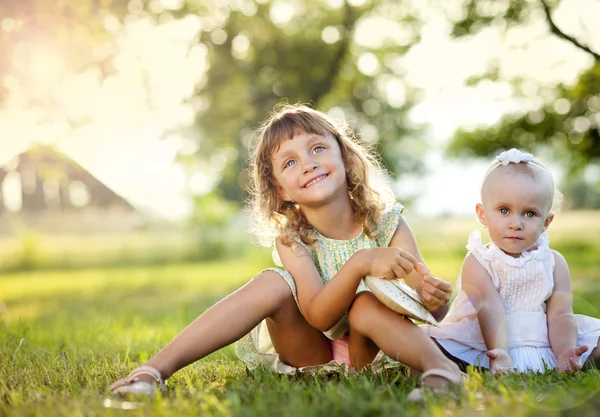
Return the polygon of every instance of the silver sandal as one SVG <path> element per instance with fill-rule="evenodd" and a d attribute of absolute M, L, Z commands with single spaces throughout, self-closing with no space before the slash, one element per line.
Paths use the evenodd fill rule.
<path fill-rule="evenodd" d="M 112 384 L 110 388 L 111 393 L 123 396 L 127 395 L 142 396 L 148 396 L 153 397 L 156 393 L 156 387 L 162 393 L 166 392 L 166 385 L 159 371 L 153 367 L 145 365 L 135 369 L 126 377 Z M 139 379 L 139 375 L 150 375 L 154 380 L 154 382 L 146 382 Z"/>
<path fill-rule="evenodd" d="M 420 376 L 421 385 L 428 376 L 437 376 L 445 379 L 450 382 L 449 386 L 441 388 L 435 388 L 423 386 L 422 387 L 413 389 L 409 394 L 407 398 L 410 401 L 416 402 L 425 400 L 425 392 L 429 392 L 438 395 L 442 395 L 455 394 L 456 392 L 455 388 L 462 388 L 463 384 L 463 380 L 467 378 L 467 375 L 463 373 L 459 376 L 452 372 L 441 368 L 434 368 L 426 371 Z"/>

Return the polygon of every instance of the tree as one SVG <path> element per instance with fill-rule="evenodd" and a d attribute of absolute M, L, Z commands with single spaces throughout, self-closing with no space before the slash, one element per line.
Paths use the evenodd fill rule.
<path fill-rule="evenodd" d="M 339 1 L 298 0 L 291 2 L 259 0 L 65 0 L 58 3 L 40 0 L 0 0 L 1 25 L 0 36 L 0 78 L 6 80 L 7 58 L 18 44 L 32 37 L 52 37 L 68 49 L 75 72 L 95 65 L 104 75 L 111 72 L 115 38 L 120 22 L 136 19 L 150 19 L 158 24 L 192 18 L 199 22 L 200 29 L 189 49 L 201 50 L 207 55 L 207 69 L 189 101 L 195 115 L 194 124 L 177 131 L 195 143 L 195 151 L 180 156 L 180 161 L 194 171 L 209 173 L 226 199 L 240 202 L 245 182 L 245 163 L 248 143 L 258 125 L 277 103 L 283 100 L 309 103 L 336 116 L 354 120 L 363 139 L 376 145 L 387 168 L 397 174 L 420 169 L 419 161 L 427 146 L 419 137 L 419 127 L 408 121 L 407 112 L 418 100 L 418 92 L 405 82 L 405 68 L 401 58 L 420 41 L 420 31 L 427 17 L 417 9 L 419 2 L 399 2 L 391 0 Z M 464 0 L 453 3 L 455 9 L 448 8 L 448 17 L 453 23 L 452 35 L 458 37 L 473 36 L 489 25 L 509 30 L 542 19 L 548 23 L 548 35 L 552 33 L 587 53 L 595 62 L 574 86 L 543 86 L 536 92 L 546 100 L 533 111 L 508 115 L 495 127 L 458 131 L 449 149 L 452 154 L 490 155 L 501 148 L 517 146 L 527 149 L 553 148 L 556 155 L 565 159 L 573 169 L 598 159 L 599 92 L 597 53 L 582 40 L 566 33 L 552 20 L 557 2 L 508 0 L 503 2 L 488 0 Z M 497 65 L 492 65 L 489 72 L 469 81 L 476 84 L 484 79 L 496 79 L 501 76 Z M 516 92 L 526 98 L 528 94 L 522 86 L 525 81 L 512 79 Z M 21 76 L 26 83 L 26 75 L 13 71 L 10 77 Z M 52 110 L 53 102 L 36 103 Z"/>
<path fill-rule="evenodd" d="M 223 170 L 219 185 L 225 198 L 240 201 L 246 178 L 245 164 L 248 143 L 261 120 L 281 101 L 308 103 L 322 110 L 337 109 L 336 115 L 356 120 L 360 126 L 356 126 L 364 139 L 376 143 L 383 156 L 383 161 L 392 173 L 414 168 L 418 164 L 403 152 L 401 158 L 399 144 L 416 129 L 407 122 L 406 112 L 413 103 L 413 92 L 405 85 L 397 58 L 418 40 L 419 22 L 414 19 L 407 8 L 394 2 L 368 1 L 358 7 L 345 2 L 338 7 L 327 6 L 323 1 L 306 0 L 293 3 L 295 7 L 263 1 L 244 8 L 232 5 L 221 6 L 209 12 L 209 16 L 220 16 L 218 20 L 201 31 L 198 42 L 208 50 L 209 68 L 204 79 L 191 100 L 197 111 L 195 125 L 185 131 L 196 138 L 198 149 L 194 155 L 183 157 L 195 167 L 200 163 L 211 168 L 221 165 Z M 377 45 L 371 46 L 359 42 L 355 36 L 358 26 L 370 20 L 382 21 L 387 24 L 406 25 L 409 33 L 403 45 L 384 35 Z M 196 12 L 191 2 L 186 2 L 179 14 Z M 390 17 L 397 17 L 400 23 L 391 22 Z"/>
<path fill-rule="evenodd" d="M 540 152 L 550 153 L 568 167 L 571 180 L 578 176 L 587 165 L 597 163 L 600 158 L 600 55 L 582 40 L 564 32 L 555 21 L 554 12 L 549 2 L 544 0 L 526 2 L 514 1 L 492 4 L 487 1 L 467 1 L 465 16 L 455 21 L 453 33 L 457 37 L 475 34 L 485 25 L 501 22 L 507 30 L 513 27 L 526 24 L 535 19 L 544 19 L 547 24 L 549 33 L 569 43 L 591 57 L 592 65 L 581 74 L 575 85 L 559 85 L 552 87 L 529 88 L 529 95 L 520 88 L 525 80 L 531 84 L 531 80 L 510 79 L 518 95 L 525 98 L 533 96 L 544 98 L 537 108 L 505 115 L 496 125 L 489 127 L 482 127 L 472 130 L 461 129 L 457 131 L 448 149 L 451 155 L 470 155 L 487 156 L 492 155 L 503 149 L 514 147 Z M 497 79 L 498 73 L 497 68 L 483 77 Z M 556 7 L 561 2 L 555 1 L 552 6 Z M 475 84 L 481 80 L 472 80 Z"/>
<path fill-rule="evenodd" d="M 69 0 L 58 3 L 30 0 L 19 2 L 0 0 L 0 10 L 9 20 L 10 32 L 0 34 L 9 41 L 1 43 L 10 49 L 36 31 L 60 40 L 76 58 L 75 62 L 81 69 L 96 64 L 105 74 L 111 71 L 111 47 L 103 48 L 104 54 L 97 54 L 98 45 L 115 41 L 109 36 L 115 20 L 148 19 L 161 23 L 193 17 L 201 22 L 198 37 L 189 48 L 201 48 L 207 53 L 208 69 L 189 101 L 196 115 L 195 124 L 177 131 L 196 143 L 197 152 L 181 156 L 180 160 L 192 170 L 201 170 L 214 176 L 222 195 L 229 200 L 240 201 L 245 180 L 244 168 L 248 142 L 261 120 L 281 101 L 308 103 L 337 117 L 356 121 L 356 128 L 365 140 L 376 144 L 388 169 L 396 173 L 419 168 L 418 160 L 425 147 L 413 138 L 419 129 L 407 121 L 407 111 L 414 103 L 414 92 L 403 80 L 404 70 L 399 58 L 419 40 L 420 23 L 410 6 L 390 0 L 368 0 L 357 6 L 346 0 L 338 3 L 315 0 L 299 0 L 294 2 L 214 0 L 146 1 L 138 0 Z M 366 41 L 356 36 L 359 30 L 370 32 L 370 40 Z M 40 103 L 52 112 L 54 103 Z M 415 150 L 407 153 L 411 137 Z M 378 32 L 383 25 L 387 32 Z M 64 24 L 55 25 L 57 19 Z"/>

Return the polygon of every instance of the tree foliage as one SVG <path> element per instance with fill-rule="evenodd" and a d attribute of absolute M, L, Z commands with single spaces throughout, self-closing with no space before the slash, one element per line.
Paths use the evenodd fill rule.
<path fill-rule="evenodd" d="M 181 163 L 189 165 L 191 170 L 202 170 L 217 176 L 222 196 L 240 202 L 245 179 L 244 167 L 249 139 L 259 124 L 280 101 L 303 102 L 330 113 L 337 118 L 345 118 L 356 122 L 355 128 L 364 139 L 376 145 L 387 168 L 396 173 L 419 168 L 417 161 L 425 148 L 413 138 L 414 152 L 407 152 L 408 140 L 419 128 L 407 122 L 407 111 L 414 103 L 414 93 L 404 81 L 404 69 L 401 63 L 402 55 L 419 40 L 421 22 L 409 5 L 389 0 L 369 0 L 357 5 L 347 1 L 298 0 L 291 2 L 240 0 L 183 0 L 179 1 L 121 0 L 68 0 L 57 2 L 26 0 L 19 2 L 0 0 L 0 11 L 13 23 L 10 32 L 0 32 L 7 42 L 2 43 L 7 49 L 35 33 L 59 39 L 74 56 L 78 66 L 97 65 L 107 74 L 111 68 L 111 54 L 104 41 L 110 42 L 111 19 L 149 19 L 159 24 L 193 17 L 200 21 L 200 30 L 190 48 L 203 48 L 207 56 L 207 71 L 189 101 L 196 115 L 194 125 L 179 129 L 178 133 L 196 142 L 196 152 L 181 157 Z M 363 35 L 368 41 L 358 39 L 357 32 L 362 25 Z M 7 64 L 1 57 L 10 55 L 8 50 L 0 56 L 0 67 Z M 109 54 L 98 53 L 101 43 Z M 378 31 L 382 24 L 387 30 Z"/>
<path fill-rule="evenodd" d="M 543 19 L 547 24 L 549 33 L 571 44 L 591 57 L 593 61 L 592 65 L 582 74 L 574 85 L 539 86 L 533 89 L 533 94 L 540 103 L 537 109 L 526 111 L 517 111 L 502 118 L 496 125 L 469 130 L 461 129 L 457 131 L 447 150 L 453 155 L 465 155 L 488 156 L 496 154 L 500 150 L 516 147 L 537 152 L 550 153 L 567 167 L 572 178 L 577 177 L 588 164 L 597 164 L 600 159 L 600 60 L 598 54 L 589 47 L 584 39 L 578 39 L 562 30 L 554 19 L 552 7 L 556 7 L 560 2 L 556 1 L 551 4 L 545 0 L 523 2 L 514 0 L 503 2 L 479 1 L 471 0 L 466 3 L 465 14 L 454 22 L 453 34 L 458 37 L 476 34 L 486 25 L 500 22 L 505 29 L 530 23 L 535 19 Z M 514 79 L 509 80 L 515 88 L 516 96 L 531 98 L 531 93 L 527 94 L 520 88 L 523 80 Z M 488 76 L 495 80 L 498 75 L 497 71 L 492 71 Z"/>
<path fill-rule="evenodd" d="M 36 45 L 39 49 L 31 48 L 30 55 L 39 54 L 46 42 L 52 42 L 65 55 L 70 66 L 69 71 L 78 73 L 94 65 L 106 74 L 112 71 L 110 60 L 112 50 L 109 46 L 113 41 L 107 19 L 127 15 L 128 0 L 63 0 L 59 1 L 37 0 L 0 0 L 0 103 L 7 94 L 6 81 L 9 76 L 26 76 L 27 68 L 35 56 L 29 56 L 27 62 L 14 62 L 13 57 L 20 47 Z M 15 65 L 19 68 L 10 68 Z"/>
<path fill-rule="evenodd" d="M 355 39 L 357 25 L 369 18 L 374 19 L 390 14 L 400 17 L 407 10 L 391 2 L 371 1 L 357 7 L 345 2 L 339 7 L 331 7 L 317 0 L 294 1 L 295 8 L 286 21 L 277 16 L 276 3 L 258 2 L 249 11 L 232 5 L 219 7 L 220 23 L 200 32 L 198 42 L 206 46 L 209 58 L 209 69 L 191 101 L 197 110 L 196 121 L 191 130 L 199 145 L 193 161 L 207 161 L 221 161 L 223 172 L 220 187 L 226 199 L 239 200 L 246 180 L 245 163 L 248 145 L 255 130 L 277 103 L 282 101 L 306 103 L 325 111 L 335 108 L 334 116 L 356 120 L 360 126 L 355 126 L 365 139 L 378 145 L 385 164 L 393 173 L 409 168 L 413 160 L 401 159 L 398 144 L 415 129 L 407 123 L 406 112 L 412 105 L 412 93 L 402 80 L 401 68 L 394 60 L 418 40 L 417 23 L 408 12 L 401 24 L 411 26 L 409 38 L 404 46 L 385 38 L 375 48 L 360 44 Z M 183 7 L 192 7 L 188 2 Z"/>
<path fill-rule="evenodd" d="M 207 71 L 196 86 L 189 102 L 195 113 L 194 123 L 177 131 L 195 143 L 195 152 L 181 155 L 180 161 L 191 169 L 211 173 L 220 189 L 219 194 L 232 201 L 240 201 L 246 180 L 245 165 L 248 144 L 255 130 L 277 103 L 283 101 L 308 103 L 337 117 L 352 120 L 363 139 L 376 145 L 387 168 L 394 173 L 418 170 L 426 144 L 419 140 L 419 127 L 409 122 L 407 112 L 418 100 L 418 93 L 405 82 L 404 55 L 419 42 L 421 29 L 428 19 L 415 5 L 422 2 L 399 2 L 392 0 L 338 1 L 300 0 L 84 0 L 0 0 L 0 90 L 10 84 L 11 77 L 20 77 L 27 83 L 27 72 L 15 70 L 9 73 L 10 57 L 23 42 L 53 39 L 69 56 L 70 73 L 95 66 L 105 75 L 110 74 L 119 24 L 130 20 L 147 19 L 159 25 L 192 17 L 199 22 L 199 30 L 189 49 L 202 48 L 207 58 Z M 544 99 L 536 110 L 507 115 L 495 126 L 457 132 L 449 148 L 451 154 L 489 156 L 501 149 L 517 146 L 528 150 L 551 149 L 555 156 L 567 162 L 574 176 L 583 165 L 598 162 L 600 150 L 598 127 L 600 123 L 600 72 L 597 54 L 585 41 L 563 31 L 553 19 L 553 14 L 560 1 L 536 0 L 459 0 L 431 5 L 445 9 L 452 24 L 451 35 L 458 38 L 472 36 L 489 26 L 508 31 L 540 20 L 547 22 L 548 36 L 557 36 L 591 56 L 595 62 L 574 85 L 542 86 L 534 94 Z M 496 61 L 483 76 L 469 81 L 475 84 L 485 79 L 497 80 L 501 76 Z M 523 80 L 511 79 L 516 95 L 527 96 L 520 87 Z M 41 104 L 51 108 L 52 102 Z"/>
<path fill-rule="evenodd" d="M 509 114 L 494 126 L 472 130 L 458 130 L 448 150 L 455 155 L 468 153 L 484 156 L 497 154 L 502 150 L 514 147 L 534 151 L 541 147 L 550 148 L 557 159 L 562 160 L 570 169 L 572 175 L 578 174 L 587 164 L 596 163 L 600 158 L 600 137 L 599 133 L 600 117 L 600 61 L 596 63 L 582 75 L 573 87 L 559 85 L 555 90 L 556 98 L 545 103 L 539 109 L 523 114 Z"/>

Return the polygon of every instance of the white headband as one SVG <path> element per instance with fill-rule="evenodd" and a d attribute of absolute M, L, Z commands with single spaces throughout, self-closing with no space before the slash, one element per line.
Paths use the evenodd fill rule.
<path fill-rule="evenodd" d="M 508 151 L 503 152 L 496 157 L 497 163 L 492 166 L 487 172 L 483 179 L 482 184 L 484 183 L 487 178 L 497 167 L 502 166 L 506 166 L 511 163 L 529 163 L 536 166 L 541 168 L 546 172 L 552 177 L 549 171 L 542 165 L 534 160 L 535 159 L 533 155 L 529 153 L 526 153 L 514 148 L 513 148 Z"/>

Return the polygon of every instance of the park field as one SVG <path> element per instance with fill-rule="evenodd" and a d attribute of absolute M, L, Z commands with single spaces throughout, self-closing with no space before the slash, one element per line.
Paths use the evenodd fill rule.
<path fill-rule="evenodd" d="M 261 269 L 270 265 L 268 251 L 221 261 L 148 265 L 40 269 L 5 272 L 0 275 L 0 416 L 316 416 L 371 416 L 375 415 L 446 416 L 565 416 L 590 417 L 600 415 L 600 370 L 570 375 L 549 371 L 543 374 L 493 377 L 472 371 L 462 393 L 456 398 L 432 398 L 424 404 L 409 404 L 405 397 L 417 383 L 399 370 L 389 370 L 380 375 L 366 373 L 359 376 L 327 375 L 291 377 L 271 375 L 265 372 L 247 373 L 230 346 L 179 372 L 170 379 L 168 395 L 154 399 L 125 401 L 108 395 L 107 386 L 146 360 L 209 306 L 245 282 Z M 600 317 L 600 213 L 582 212 L 560 214 L 550 229 L 552 246 L 563 254 L 570 265 L 575 298 L 574 312 Z M 409 211 L 407 215 L 431 271 L 454 284 L 458 275 L 469 231 L 477 226 L 474 219 L 440 220 L 412 218 Z"/>

